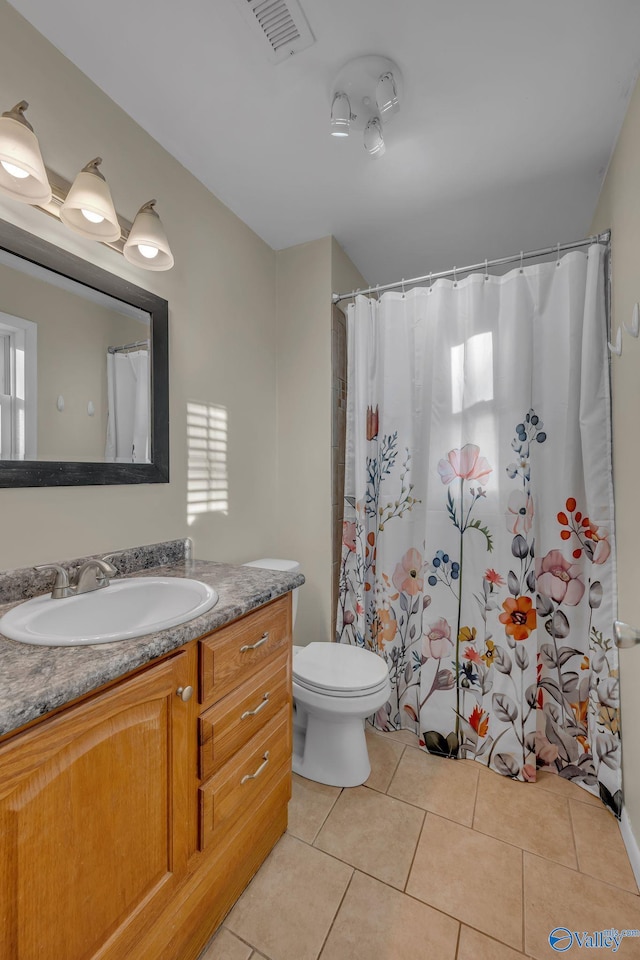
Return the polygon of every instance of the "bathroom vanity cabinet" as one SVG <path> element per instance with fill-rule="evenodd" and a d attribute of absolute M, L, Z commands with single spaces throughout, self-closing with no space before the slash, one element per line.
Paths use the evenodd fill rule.
<path fill-rule="evenodd" d="M 10 960 L 189 960 L 197 955 L 285 828 L 290 794 L 291 728 L 291 602 L 289 593 L 16 734 L 0 743 L 0 958 Z"/>

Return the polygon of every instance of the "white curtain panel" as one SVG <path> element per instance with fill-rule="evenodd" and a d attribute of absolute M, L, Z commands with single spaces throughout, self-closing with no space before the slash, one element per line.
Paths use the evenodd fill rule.
<path fill-rule="evenodd" d="M 581 783 L 618 813 L 621 805 L 618 661 L 611 633 L 616 610 L 609 383 L 604 296 L 605 246 L 592 245 L 587 252 L 571 252 L 559 261 L 517 269 L 502 277 L 470 276 L 456 283 L 446 279 L 406 294 L 386 293 L 379 302 L 358 296 L 348 315 L 348 394 L 345 509 L 337 639 L 376 651 L 389 665 L 393 696 L 374 719 L 379 728 L 414 730 L 426 750 L 440 755 L 475 759 L 504 775 L 532 781 L 540 768 Z"/>
<path fill-rule="evenodd" d="M 150 440 L 149 353 L 145 349 L 128 353 L 107 353 L 107 373 L 108 407 L 107 434 L 104 459 L 108 462 L 130 463 L 135 462 L 150 462 Z"/>

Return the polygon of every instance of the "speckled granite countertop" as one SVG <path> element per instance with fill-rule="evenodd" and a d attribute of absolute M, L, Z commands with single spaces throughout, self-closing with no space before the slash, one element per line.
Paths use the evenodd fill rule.
<path fill-rule="evenodd" d="M 220 596 L 217 604 L 202 616 L 176 627 L 138 638 L 116 642 L 75 647 L 46 647 L 21 644 L 0 635 L 0 735 L 4 735 L 55 709 L 108 683 L 275 598 L 304 583 L 303 575 L 207 561 L 190 560 L 187 556 L 180 561 L 133 571 L 129 568 L 126 575 L 184 577 L 200 580 L 214 587 Z M 5 603 L 0 609 L 1 616 L 16 603 Z"/>

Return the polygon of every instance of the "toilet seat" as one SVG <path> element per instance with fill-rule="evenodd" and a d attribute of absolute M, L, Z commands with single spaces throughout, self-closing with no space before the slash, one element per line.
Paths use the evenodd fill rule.
<path fill-rule="evenodd" d="M 384 660 L 373 653 L 362 648 L 336 643 L 314 642 L 305 647 L 294 650 L 293 669 L 293 680 L 300 688 L 329 697 L 362 697 L 369 696 L 383 690 L 388 682 L 388 669 Z"/>

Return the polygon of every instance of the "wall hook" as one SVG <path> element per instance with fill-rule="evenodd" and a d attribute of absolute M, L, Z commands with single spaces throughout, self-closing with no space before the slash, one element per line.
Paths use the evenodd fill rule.
<path fill-rule="evenodd" d="M 640 306 L 637 302 L 633 307 L 631 323 L 627 325 L 626 321 L 623 321 L 624 328 L 629 334 L 635 338 L 639 337 L 640 331 Z"/>
<path fill-rule="evenodd" d="M 617 355 L 615 356 L 620 356 L 622 352 L 622 328 L 618 327 L 616 335 L 615 344 L 608 342 L 608 347 L 611 353 Z"/>

